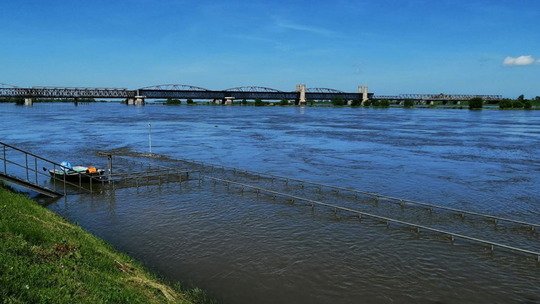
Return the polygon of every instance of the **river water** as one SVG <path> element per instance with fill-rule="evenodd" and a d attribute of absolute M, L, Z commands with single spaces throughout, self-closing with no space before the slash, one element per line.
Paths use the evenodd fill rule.
<path fill-rule="evenodd" d="M 0 141 L 58 162 L 68 160 L 73 164 L 107 166 L 107 160 L 97 156 L 97 151 L 113 151 L 128 154 L 136 151 L 152 153 L 193 159 L 332 185 L 540 224 L 540 145 L 540 111 L 518 111 L 390 108 L 383 109 L 304 107 L 176 106 L 148 105 L 140 107 L 109 103 L 75 105 L 38 103 L 31 107 L 0 104 Z M 350 214 L 290 203 L 287 199 L 262 195 L 217 183 L 190 181 L 181 183 L 121 189 L 94 194 L 71 195 L 48 204 L 49 208 L 109 242 L 119 250 L 128 253 L 168 279 L 181 281 L 201 287 L 221 303 L 540 303 L 540 266 L 535 257 L 496 249 L 490 252 L 485 245 L 458 239 L 453 244 L 445 236 L 427 232 L 416 233 L 405 226 L 366 219 L 361 221 Z M 540 252 L 540 234 L 514 224 L 495 225 L 487 220 L 408 206 L 402 207 L 365 198 L 356 201 L 332 191 L 262 180 L 246 176 L 243 182 L 276 187 L 322 201 L 530 250 Z"/>

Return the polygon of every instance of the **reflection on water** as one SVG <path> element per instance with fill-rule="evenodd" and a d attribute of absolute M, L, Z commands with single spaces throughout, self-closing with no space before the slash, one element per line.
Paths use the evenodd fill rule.
<path fill-rule="evenodd" d="M 1 105 L 0 135 L 2 141 L 56 161 L 67 159 L 73 164 L 92 162 L 106 167 L 106 160 L 96 156 L 98 150 L 146 151 L 148 147 L 148 123 L 152 123 L 152 152 L 190 158 L 430 203 L 537 223 L 540 213 L 538 193 L 539 170 L 540 111 L 499 111 L 376 109 L 274 107 L 158 106 L 133 107 L 115 104 L 94 104 L 74 106 L 69 104 L 36 104 L 31 108 Z M 132 255 L 168 278 L 190 282 L 206 289 L 224 303 L 540 303 L 539 265 L 534 259 L 498 250 L 492 252 L 477 244 L 458 240 L 453 244 L 439 235 L 427 233 L 416 234 L 403 227 L 355 218 L 349 215 L 322 208 L 315 209 L 247 191 L 243 193 L 219 184 L 191 182 L 107 191 L 92 195 L 74 195 L 50 204 L 50 208 Z M 479 237 L 483 237 L 539 251 L 539 234 L 509 225 L 495 226 L 484 221 L 417 209 L 359 201 L 355 208 L 406 219 L 412 219 Z M 327 191 L 318 198 L 333 203 L 345 203 L 345 199 Z"/>

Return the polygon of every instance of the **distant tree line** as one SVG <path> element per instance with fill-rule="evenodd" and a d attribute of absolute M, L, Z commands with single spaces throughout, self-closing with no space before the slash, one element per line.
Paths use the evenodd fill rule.
<path fill-rule="evenodd" d="M 167 99 L 165 103 L 165 104 L 170 105 L 178 105 L 182 104 L 182 101 L 178 99 Z M 187 99 L 186 102 L 188 104 L 194 104 L 194 101 L 191 99 Z"/>
<path fill-rule="evenodd" d="M 537 105 L 540 104 L 540 96 L 536 96 L 533 100 L 529 100 L 525 99 L 523 94 L 516 99 L 504 99 L 499 102 L 499 108 L 502 109 L 531 109 L 534 101 Z"/>

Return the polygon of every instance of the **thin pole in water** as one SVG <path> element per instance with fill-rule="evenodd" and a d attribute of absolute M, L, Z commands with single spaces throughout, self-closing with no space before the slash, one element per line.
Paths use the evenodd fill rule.
<path fill-rule="evenodd" d="M 151 123 L 148 123 L 149 133 L 149 153 L 152 154 L 152 150 L 151 149 L 152 145 L 151 140 Z"/>

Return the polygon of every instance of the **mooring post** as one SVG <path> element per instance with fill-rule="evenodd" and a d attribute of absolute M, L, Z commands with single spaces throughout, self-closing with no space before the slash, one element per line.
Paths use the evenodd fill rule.
<path fill-rule="evenodd" d="M 107 155 L 108 161 L 108 169 L 109 181 L 111 181 L 112 177 L 113 170 L 112 163 L 112 155 L 110 154 Z"/>
<path fill-rule="evenodd" d="M 152 149 L 151 134 L 151 123 L 148 123 L 149 135 L 149 153 L 152 154 Z"/>

